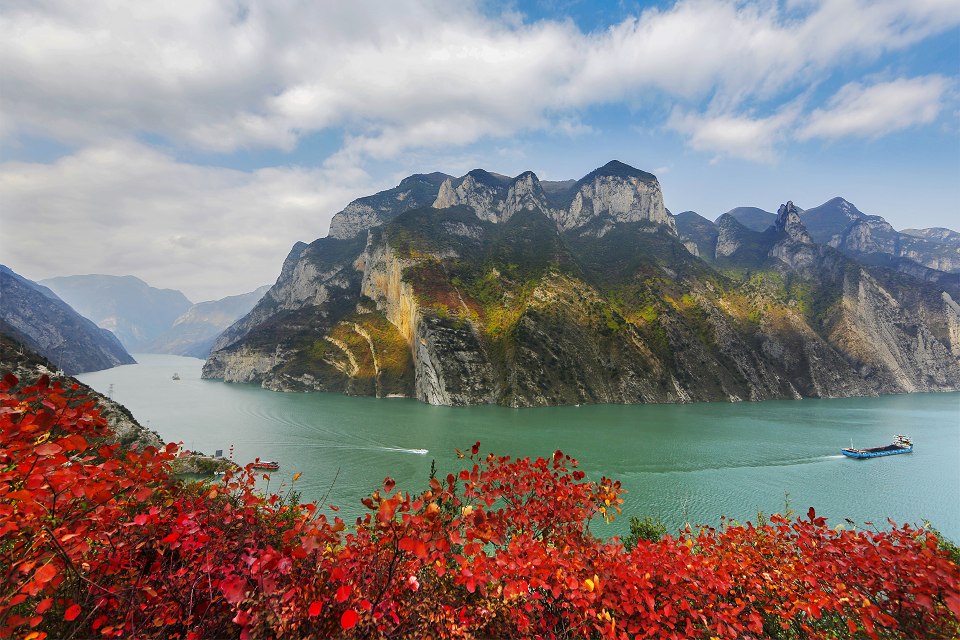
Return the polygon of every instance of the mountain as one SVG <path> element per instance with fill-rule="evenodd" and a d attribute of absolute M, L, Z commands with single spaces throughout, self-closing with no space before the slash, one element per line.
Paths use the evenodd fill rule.
<path fill-rule="evenodd" d="M 68 375 L 111 368 L 123 364 L 135 364 L 135 360 L 127 353 L 117 338 L 109 331 L 99 328 L 91 321 L 83 317 L 47 288 L 20 276 L 4 266 L 0 266 L 0 330 L 62 368 Z"/>
<path fill-rule="evenodd" d="M 674 218 L 678 236 L 690 253 L 705 260 L 712 261 L 719 235 L 719 230 L 717 225 L 693 211 L 687 211 L 679 214 Z"/>
<path fill-rule="evenodd" d="M 441 184 L 452 176 L 440 173 L 418 174 L 406 178 L 395 188 L 355 200 L 332 218 L 329 234 L 332 238 L 345 239 L 351 238 L 361 231 L 374 226 L 378 226 L 390 221 L 404 211 L 430 205 L 436 198 Z"/>
<path fill-rule="evenodd" d="M 191 307 L 192 303 L 178 290 L 153 288 L 134 276 L 116 276 L 94 274 L 51 278 L 40 281 L 85 317 L 93 321 L 100 327 L 112 331 L 127 350 L 137 350 L 141 342 L 150 340 L 171 327 L 176 319 Z"/>
<path fill-rule="evenodd" d="M 901 234 L 921 238 L 933 242 L 948 244 L 960 245 L 960 233 L 941 227 L 935 227 L 923 229 L 904 229 L 900 231 Z"/>
<path fill-rule="evenodd" d="M 774 224 L 761 232 L 745 227 L 730 213 L 713 223 L 691 211 L 673 217 L 665 210 L 657 177 L 616 161 L 575 182 L 553 183 L 546 189 L 531 171 L 512 178 L 477 169 L 459 178 L 444 177 L 429 205 L 399 211 L 398 188 L 365 200 L 381 203 L 372 216 L 349 206 L 333 220 L 329 237 L 295 245 L 284 262 L 279 279 L 252 311 L 217 338 L 202 375 L 284 391 L 325 390 L 360 395 L 415 397 L 431 404 L 456 405 L 494 403 L 515 407 L 607 402 L 622 403 L 759 400 L 774 398 L 831 397 L 960 389 L 960 308 L 945 287 L 882 266 L 866 265 L 812 239 L 792 202 L 780 208 Z"/>
<path fill-rule="evenodd" d="M 738 207 L 731 210 L 726 214 L 733 216 L 742 224 L 748 228 L 762 232 L 775 224 L 777 215 L 755 207 Z"/>
<path fill-rule="evenodd" d="M 853 257 L 877 264 L 885 263 L 891 259 L 902 258 L 931 269 L 951 273 L 960 273 L 960 245 L 943 239 L 951 239 L 960 235 L 947 229 L 918 231 L 912 234 L 898 232 L 882 217 L 863 214 L 852 204 L 841 198 L 835 198 L 818 207 L 804 211 L 801 215 L 803 222 L 816 242 L 832 246 Z"/>
<path fill-rule="evenodd" d="M 497 223 L 505 222 L 520 210 L 538 210 L 555 222 L 560 230 L 568 230 L 582 226 L 596 217 L 609 222 L 622 222 L 643 218 L 673 227 L 674 222 L 664 208 L 659 183 L 653 175 L 636 169 L 617 161 L 612 161 L 576 182 L 570 181 L 541 183 L 533 172 L 525 172 L 514 178 L 475 169 L 459 179 L 440 173 L 420 174 L 404 179 L 396 188 L 354 201 L 331 220 L 330 237 L 345 240 L 353 238 L 356 234 L 392 221 L 403 212 L 426 206 L 442 209 L 461 205 L 470 207 L 478 218 Z M 601 234 L 608 225 L 603 224 L 596 232 Z"/>
<path fill-rule="evenodd" d="M 215 341 L 225 329 L 251 311 L 271 286 L 266 285 L 250 293 L 228 297 L 218 300 L 199 303 L 194 305 L 174 322 L 173 326 L 151 340 L 139 344 L 138 349 L 145 353 L 162 353 L 201 358 L 206 358 Z"/>

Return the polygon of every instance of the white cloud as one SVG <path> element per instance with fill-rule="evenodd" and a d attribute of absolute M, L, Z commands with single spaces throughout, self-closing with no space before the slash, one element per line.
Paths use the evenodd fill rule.
<path fill-rule="evenodd" d="M 386 160 L 455 173 L 482 166 L 473 143 L 486 140 L 506 158 L 527 151 L 510 137 L 531 130 L 571 136 L 596 132 L 582 119 L 594 107 L 620 102 L 637 109 L 654 99 L 690 147 L 722 157 L 774 162 L 781 142 L 796 137 L 875 136 L 934 119 L 954 81 L 937 75 L 875 84 L 850 83 L 827 106 L 804 117 L 802 95 L 837 71 L 911 45 L 960 24 L 956 0 L 819 0 L 785 4 L 767 0 L 682 0 L 663 10 L 650 10 L 601 32 L 583 33 L 572 21 L 523 24 L 515 13 L 486 17 L 472 4 L 437 0 L 351 1 L 250 0 L 241 5 L 217 0 L 173 0 L 150 3 L 9 2 L 0 5 L 0 139 L 12 147 L 36 135 L 80 149 L 50 165 L 8 162 L 0 166 L 4 262 L 31 278 L 90 272 L 137 275 L 154 286 L 182 288 L 194 301 L 247 291 L 273 279 L 292 243 L 326 235 L 330 216 L 350 200 L 390 185 L 372 183 L 364 168 Z M 176 147 L 225 153 L 251 148 L 293 149 L 305 135 L 332 128 L 344 142 L 315 169 L 288 167 L 246 172 L 187 164 L 130 138 L 157 135 Z M 659 122 L 643 122 L 637 131 L 657 131 Z"/>
<path fill-rule="evenodd" d="M 4 139 L 32 133 L 77 145 L 96 143 L 104 137 L 147 131 L 198 149 L 225 152 L 252 147 L 293 148 L 304 134 L 329 128 L 344 128 L 349 137 L 342 154 L 352 158 L 392 158 L 413 148 L 469 143 L 488 137 L 506 137 L 522 130 L 563 128 L 549 114 L 568 113 L 623 99 L 639 100 L 653 92 L 690 109 L 708 96 L 714 112 L 736 113 L 747 100 L 775 100 L 782 90 L 804 88 L 842 65 L 909 45 L 960 22 L 955 0 L 827 0 L 786 7 L 767 1 L 681 0 L 667 10 L 650 10 L 600 33 L 584 34 L 571 22 L 542 21 L 524 26 L 513 12 L 497 18 L 484 17 L 471 3 L 416 2 L 298 2 L 294 0 L 254 0 L 243 5 L 202 0 L 116 6 L 53 0 L 39 4 L 6 3 L 0 18 L 0 73 Z"/>
<path fill-rule="evenodd" d="M 765 118 L 731 114 L 693 114 L 675 110 L 668 122 L 668 127 L 679 132 L 688 138 L 688 143 L 693 149 L 715 153 L 714 162 L 724 155 L 759 162 L 774 162 L 777 157 L 775 148 L 776 144 L 784 139 L 799 113 L 799 105 L 792 104 L 773 115 Z"/>
<path fill-rule="evenodd" d="M 138 276 L 153 286 L 180 289 L 194 302 L 247 292 L 275 280 L 284 257 L 297 240 L 309 242 L 327 234 L 330 217 L 352 199 L 376 189 L 364 176 L 354 175 L 360 182 L 348 183 L 340 173 L 331 174 L 321 169 L 281 168 L 262 169 L 252 173 L 186 164 L 136 143 L 118 141 L 108 145 L 88 148 L 50 164 L 8 162 L 0 166 L 0 192 L 3 212 L 3 260 L 9 267 L 31 279 L 90 273 Z"/>
<path fill-rule="evenodd" d="M 852 81 L 840 89 L 830 100 L 828 109 L 815 109 L 809 117 L 807 124 L 798 131 L 796 137 L 800 140 L 806 140 L 814 137 L 832 139 L 848 136 L 875 137 L 918 124 L 926 124 L 934 121 L 943 107 L 943 97 L 951 82 L 938 74 L 908 79 L 902 78 L 867 86 Z"/>

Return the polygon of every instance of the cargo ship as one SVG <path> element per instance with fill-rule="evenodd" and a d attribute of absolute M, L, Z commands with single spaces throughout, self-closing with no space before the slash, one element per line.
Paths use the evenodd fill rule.
<path fill-rule="evenodd" d="M 864 449 L 860 449 L 854 448 L 851 440 L 851 447 L 847 448 L 841 449 L 841 453 L 847 456 L 857 458 L 868 458 L 885 456 L 898 454 L 912 452 L 913 448 L 912 440 L 908 436 L 902 435 L 896 435 L 892 444 L 887 446 Z"/>

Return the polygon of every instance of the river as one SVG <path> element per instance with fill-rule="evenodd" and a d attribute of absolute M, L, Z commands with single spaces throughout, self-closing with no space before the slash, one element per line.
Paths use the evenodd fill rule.
<path fill-rule="evenodd" d="M 786 491 L 792 508 L 802 514 L 812 505 L 834 527 L 848 519 L 887 528 L 887 520 L 920 524 L 925 518 L 955 542 L 960 542 L 960 393 L 895 395 L 868 398 L 671 405 L 589 405 L 515 410 L 498 406 L 438 407 L 403 398 L 348 397 L 334 393 L 275 393 L 255 386 L 200 379 L 202 359 L 135 353 L 138 364 L 78 375 L 79 379 L 105 395 L 113 384 L 113 398 L 131 410 L 139 422 L 169 441 L 209 454 L 234 447 L 234 459 L 244 465 L 257 457 L 281 462 L 281 469 L 271 474 L 269 491 L 288 490 L 294 473 L 304 474 L 294 485 L 307 502 L 327 497 L 349 524 L 365 510 L 359 502 L 390 475 L 404 491 L 424 491 L 433 460 L 440 477 L 464 467 L 455 454 L 480 440 L 483 451 L 512 456 L 547 456 L 559 449 L 575 458 L 591 480 L 605 476 L 621 481 L 627 492 L 622 516 L 612 524 L 594 523 L 591 531 L 600 536 L 624 535 L 630 515 L 659 517 L 672 532 L 686 523 L 717 526 L 721 515 L 742 522 L 756 519 L 757 511 L 784 512 Z M 852 441 L 858 448 L 885 445 L 899 432 L 914 437 L 913 453 L 868 460 L 846 459 L 839 451 Z"/>

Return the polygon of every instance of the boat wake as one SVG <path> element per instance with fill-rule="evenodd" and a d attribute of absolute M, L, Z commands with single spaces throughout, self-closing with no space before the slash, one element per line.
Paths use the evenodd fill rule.
<path fill-rule="evenodd" d="M 408 453 L 416 454 L 421 455 L 425 455 L 430 452 L 426 449 L 411 449 L 391 447 L 380 447 L 381 450 L 388 451 L 392 451 Z"/>

